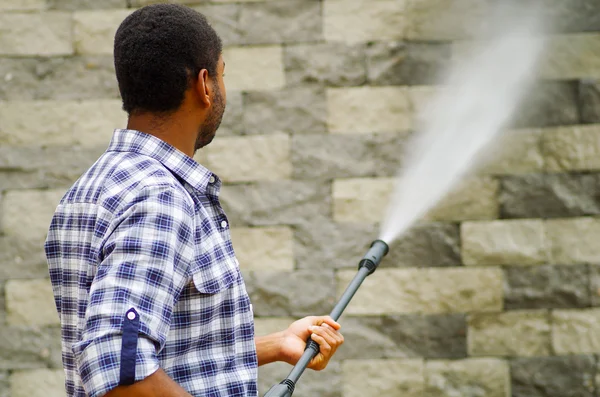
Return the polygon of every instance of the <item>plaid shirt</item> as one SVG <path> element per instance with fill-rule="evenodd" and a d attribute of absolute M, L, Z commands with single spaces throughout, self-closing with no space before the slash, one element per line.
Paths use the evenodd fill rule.
<path fill-rule="evenodd" d="M 116 130 L 108 149 L 65 195 L 56 209 L 45 246 L 55 301 L 62 325 L 62 350 L 68 396 L 101 396 L 118 385 L 141 380 L 161 368 L 190 394 L 197 396 L 257 396 L 257 365 L 252 309 L 231 243 L 228 221 L 217 199 L 221 183 L 217 177 L 192 159 L 152 135 L 130 130 Z"/>

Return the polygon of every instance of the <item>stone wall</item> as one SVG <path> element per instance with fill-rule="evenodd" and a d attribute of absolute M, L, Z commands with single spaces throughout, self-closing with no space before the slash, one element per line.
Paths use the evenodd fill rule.
<path fill-rule="evenodd" d="M 326 371 L 306 373 L 298 387 L 296 396 L 583 397 L 600 396 L 600 163 L 600 0 L 538 0 L 554 22 L 549 54 L 539 70 L 540 78 L 490 164 L 464 181 L 413 230 L 393 246 L 381 269 L 366 281 L 342 320 L 347 342 Z M 327 313 L 355 271 L 356 263 L 374 237 L 392 186 L 392 177 L 403 161 L 399 153 L 418 120 L 416 113 L 435 90 L 437 72 L 462 51 L 462 40 L 471 38 L 493 0 L 223 0 L 207 1 L 181 0 L 207 15 L 226 43 L 228 107 L 219 137 L 197 157 L 226 181 L 221 198 L 233 225 L 233 239 L 255 308 L 257 333 L 283 329 L 296 316 Z M 121 19 L 149 0 L 1 0 L 0 5 L 0 397 L 63 397 L 59 331 L 41 247 L 50 217 L 64 190 L 103 152 L 114 128 L 124 126 L 111 58 L 112 36 Z M 287 375 L 288 365 L 261 367 L 261 391 Z"/>

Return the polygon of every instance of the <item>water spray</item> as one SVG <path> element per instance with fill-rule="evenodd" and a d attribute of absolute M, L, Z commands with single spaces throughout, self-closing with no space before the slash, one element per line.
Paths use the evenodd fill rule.
<path fill-rule="evenodd" d="M 358 272 L 349 284 L 330 314 L 333 320 L 337 321 L 365 279 L 377 269 L 382 259 L 389 252 L 389 247 L 387 243 L 381 240 L 374 240 L 368 251 L 360 261 L 358 265 Z M 278 384 L 273 386 L 265 395 L 265 397 L 291 397 L 294 391 L 297 382 L 310 362 L 319 352 L 319 346 L 316 342 L 309 338 L 304 353 L 286 378 Z"/>

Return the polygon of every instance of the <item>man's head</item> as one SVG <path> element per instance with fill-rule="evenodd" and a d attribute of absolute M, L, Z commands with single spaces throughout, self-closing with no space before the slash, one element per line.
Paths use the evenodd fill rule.
<path fill-rule="evenodd" d="M 224 65 L 221 54 L 222 44 L 219 37 L 203 15 L 187 7 L 173 4 L 156 4 L 139 9 L 126 18 L 122 23 L 115 36 L 114 55 L 116 74 L 123 103 L 123 108 L 130 116 L 149 115 L 160 118 L 168 117 L 176 114 L 196 123 L 198 135 L 195 149 L 205 146 L 212 140 L 221 121 L 226 103 L 226 95 L 222 76 Z"/>

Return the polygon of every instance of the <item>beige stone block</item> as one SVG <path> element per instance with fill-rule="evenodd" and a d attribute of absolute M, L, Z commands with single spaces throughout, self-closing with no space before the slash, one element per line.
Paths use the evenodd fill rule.
<path fill-rule="evenodd" d="M 555 353 L 563 355 L 574 354 L 598 353 L 600 350 L 600 309 L 587 309 L 583 310 L 555 310 L 552 314 L 552 345 Z"/>
<path fill-rule="evenodd" d="M 74 28 L 74 39 L 76 52 L 80 54 L 97 54 L 112 55 L 113 51 L 115 34 L 118 28 L 124 19 L 134 11 L 132 10 L 92 10 L 88 11 L 78 11 L 73 14 Z"/>
<path fill-rule="evenodd" d="M 478 356 L 543 356 L 551 354 L 550 345 L 551 332 L 549 315 L 547 311 L 537 310 L 524 310 L 493 314 L 471 314 L 468 319 L 468 336 L 467 340 L 469 355 Z"/>
<path fill-rule="evenodd" d="M 544 170 L 544 158 L 541 147 L 542 143 L 543 129 L 516 129 L 505 131 L 481 153 L 477 171 L 478 174 L 491 174 L 495 175 L 512 174 L 522 174 L 540 172 Z"/>
<path fill-rule="evenodd" d="M 412 121 L 414 129 L 418 131 L 422 131 L 428 120 L 434 114 L 432 111 L 433 104 L 437 96 L 441 94 L 443 89 L 441 86 L 411 86 L 407 88 L 408 96 L 412 113 Z"/>
<path fill-rule="evenodd" d="M 12 397 L 65 397 L 64 371 L 61 369 L 35 369 L 37 370 L 17 371 L 13 372 L 9 377 L 10 391 Z"/>
<path fill-rule="evenodd" d="M 255 318 L 254 323 L 255 331 L 255 335 L 259 336 L 263 336 L 282 331 L 286 330 L 296 319 L 284 317 L 274 317 L 272 318 Z"/>
<path fill-rule="evenodd" d="M 510 397 L 510 370 L 507 361 L 490 358 L 475 358 L 460 360 L 436 360 L 428 361 L 425 365 L 425 375 L 426 383 L 425 396 L 447 397 L 468 396 L 503 397 Z"/>
<path fill-rule="evenodd" d="M 406 38 L 413 40 L 452 40 L 472 37 L 481 31 L 485 23 L 486 8 L 484 2 L 477 0 L 408 0 L 406 8 Z"/>
<path fill-rule="evenodd" d="M 271 181 L 291 178 L 292 168 L 290 154 L 290 137 L 286 134 L 265 135 L 234 137 L 216 137 L 212 143 L 198 152 L 197 157 L 201 163 L 218 175 L 223 180 L 227 182 L 244 182 L 264 180 Z"/>
<path fill-rule="evenodd" d="M 549 79 L 561 79 L 600 78 L 600 34 L 594 33 L 583 33 L 579 34 L 572 34 L 548 37 L 543 59 L 540 62 L 540 73 L 542 78 Z"/>
<path fill-rule="evenodd" d="M 600 238 L 600 219 L 596 218 L 572 218 L 570 219 L 554 219 L 546 221 L 545 227 L 546 231 L 546 236 L 550 259 L 552 263 L 563 264 L 600 263 L 600 246 L 598 242 Z"/>
<path fill-rule="evenodd" d="M 464 265 L 533 265 L 546 263 L 547 259 L 544 241 L 543 220 L 503 220 L 501 221 L 488 221 L 466 222 L 461 224 L 462 257 Z"/>
<path fill-rule="evenodd" d="M 545 130 L 542 139 L 544 156 L 547 170 L 556 172 L 573 171 L 600 170 L 600 124 L 590 125 L 570 126 L 551 128 Z"/>
<path fill-rule="evenodd" d="M 327 89 L 328 128 L 331 133 L 361 133 L 384 132 L 405 132 L 411 130 L 412 120 L 411 106 L 406 88 L 398 87 L 352 87 L 350 88 L 331 88 Z"/>
<path fill-rule="evenodd" d="M 55 325 L 60 324 L 59 318 L 54 301 L 51 284 L 49 279 L 36 279 L 34 280 L 9 280 L 6 284 L 6 316 L 8 324 L 17 326 L 26 325 Z"/>
<path fill-rule="evenodd" d="M 34 240 L 42 242 L 45 238 L 53 215 L 56 208 L 65 192 L 62 188 L 55 190 L 21 190 L 7 191 L 1 203 L 2 207 L 0 213 L 1 224 L 3 228 L 4 234 L 26 240 Z"/>
<path fill-rule="evenodd" d="M 0 11 L 23 11 L 40 10 L 45 9 L 47 5 L 45 0 L 2 0 L 0 3 Z"/>
<path fill-rule="evenodd" d="M 394 178 L 356 178 L 354 179 L 342 179 L 334 180 L 332 188 L 333 204 L 333 217 L 336 222 L 360 223 L 364 222 L 371 223 L 375 223 L 380 222 L 386 210 L 389 200 L 394 188 Z"/>
<path fill-rule="evenodd" d="M 343 397 L 385 396 L 422 397 L 424 388 L 424 363 L 422 359 L 409 359 L 405 360 L 347 360 L 342 363 L 343 379 Z"/>
<path fill-rule="evenodd" d="M 223 58 L 226 64 L 225 73 L 225 84 L 228 90 L 237 90 L 241 91 L 254 90 L 274 90 L 279 89 L 285 86 L 285 78 L 283 66 L 282 46 L 253 46 L 251 47 L 229 47 L 224 49 L 223 54 Z"/>
<path fill-rule="evenodd" d="M 377 270 L 376 276 L 368 278 L 363 284 L 346 310 L 347 313 L 364 315 L 387 314 L 422 313 L 428 314 L 478 311 L 483 312 L 493 312 L 502 310 L 503 300 L 503 275 L 501 269 L 491 268 L 440 268 L 412 269 L 384 269 Z M 340 271 L 337 275 L 337 291 L 339 297 L 355 275 L 356 271 Z"/>
<path fill-rule="evenodd" d="M 324 33 L 327 41 L 337 41 L 349 43 L 367 42 L 372 41 L 398 40 L 404 36 L 405 22 L 404 12 L 406 0 L 325 0 L 323 4 L 324 26 Z"/>
<path fill-rule="evenodd" d="M 240 268 L 244 270 L 263 271 L 294 271 L 293 241 L 293 234 L 291 229 L 287 227 L 262 227 L 260 228 L 231 228 L 231 235 L 236 256 L 240 263 Z"/>
<path fill-rule="evenodd" d="M 0 14 L 0 55 L 29 56 L 46 56 L 69 55 L 73 53 L 73 45 L 71 32 L 72 28 L 71 14 L 62 12 L 48 12 L 39 14 L 19 13 L 8 13 Z"/>
<path fill-rule="evenodd" d="M 30 101 L 0 102 L 0 119 L 3 123 L 0 127 L 0 144 L 19 146 L 36 145 L 58 145 L 107 146 L 115 128 L 125 128 L 127 120 L 127 114 L 121 110 L 121 100 L 94 100 L 81 102 L 75 101 L 52 101 Z"/>

